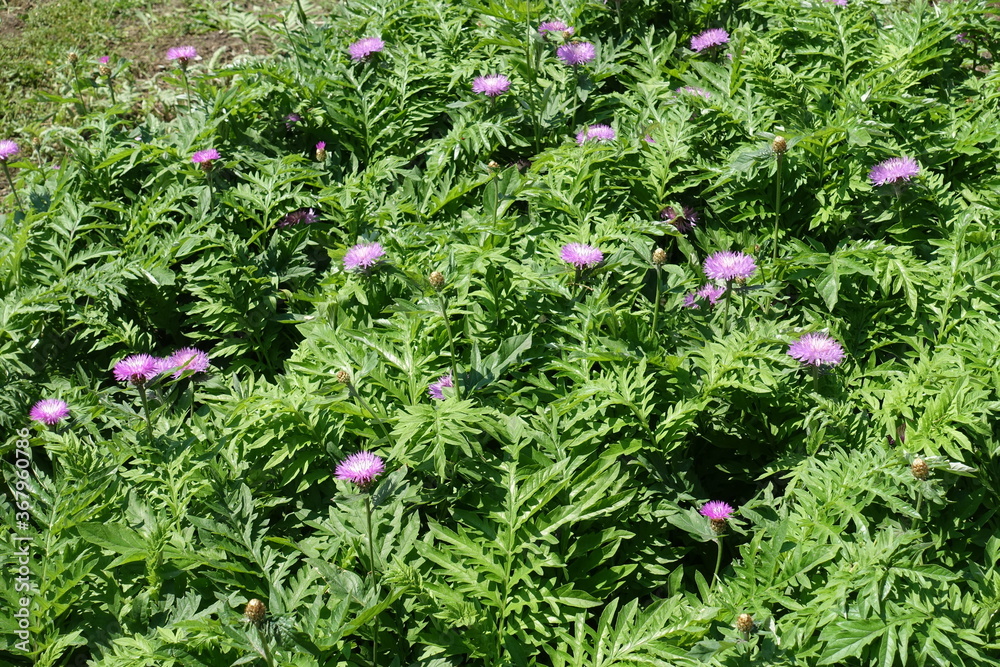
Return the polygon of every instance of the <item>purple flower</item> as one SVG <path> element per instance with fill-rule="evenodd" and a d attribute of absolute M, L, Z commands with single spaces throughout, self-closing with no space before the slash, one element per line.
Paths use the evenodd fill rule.
<path fill-rule="evenodd" d="M 841 6 L 847 6 L 848 2 L 848 0 L 823 0 L 826 2 L 835 4 Z"/>
<path fill-rule="evenodd" d="M 594 124 L 581 130 L 576 136 L 576 141 L 578 145 L 582 145 L 588 141 L 610 141 L 616 139 L 616 134 L 613 128 L 605 124 Z"/>
<path fill-rule="evenodd" d="M 568 65 L 575 67 L 589 62 L 595 59 L 596 55 L 595 48 L 592 43 L 583 41 L 572 42 L 559 46 L 556 53 L 558 58 Z"/>
<path fill-rule="evenodd" d="M 748 279 L 756 272 L 757 267 L 752 256 L 741 252 L 725 251 L 719 251 L 707 257 L 703 265 L 705 275 L 712 280 L 730 281 L 734 280 L 741 281 Z"/>
<path fill-rule="evenodd" d="M 699 52 L 706 49 L 724 44 L 729 42 L 729 34 L 723 29 L 716 28 L 707 30 L 692 38 L 690 47 L 692 51 Z"/>
<path fill-rule="evenodd" d="M 361 451 L 349 456 L 337 465 L 335 472 L 336 479 L 352 482 L 363 489 L 369 486 L 374 479 L 384 471 L 385 467 L 383 460 L 379 456 L 367 451 Z"/>
<path fill-rule="evenodd" d="M 178 378 L 186 372 L 199 373 L 204 372 L 208 369 L 210 362 L 209 358 L 207 354 L 195 348 L 187 347 L 178 350 L 165 360 L 164 370 L 160 372 L 172 371 L 173 378 Z"/>
<path fill-rule="evenodd" d="M 505 76 L 501 74 L 488 74 L 488 75 L 476 77 L 472 85 L 473 93 L 484 94 L 489 97 L 496 97 L 508 91 L 511 84 L 510 80 Z"/>
<path fill-rule="evenodd" d="M 128 382 L 137 386 L 143 385 L 163 371 L 163 360 L 147 354 L 135 354 L 127 357 L 115 364 L 113 371 L 115 378 L 120 382 Z"/>
<path fill-rule="evenodd" d="M 954 38 L 956 41 L 962 44 L 968 44 L 972 42 L 967 38 L 967 34 L 964 32 L 955 35 Z M 844 4 L 846 4 L 846 0 L 844 0 Z"/>
<path fill-rule="evenodd" d="M 834 339 L 825 333 L 807 333 L 789 346 L 788 355 L 802 363 L 814 366 L 835 365 L 841 363 L 845 355 L 843 347 Z"/>
<path fill-rule="evenodd" d="M 657 143 L 651 134 L 647 134 L 643 136 L 643 141 L 644 141 L 648 144 L 652 145 Z"/>
<path fill-rule="evenodd" d="M 595 266 L 603 260 L 603 253 L 597 248 L 586 244 L 578 243 L 570 243 L 563 246 L 561 252 L 561 258 L 566 262 L 573 265 L 579 269 Z"/>
<path fill-rule="evenodd" d="M 678 214 L 672 206 L 668 206 L 660 212 L 661 219 L 667 221 L 677 229 L 680 233 L 687 233 L 696 227 L 700 216 L 696 210 L 692 207 L 685 205 L 682 209 L 682 213 Z"/>
<path fill-rule="evenodd" d="M 19 152 L 19 147 L 15 141 L 7 139 L 0 140 L 0 162 L 5 162 L 12 156 Z"/>
<path fill-rule="evenodd" d="M 327 144 L 323 141 L 321 141 L 316 143 L 316 152 L 325 150 Z"/>
<path fill-rule="evenodd" d="M 438 378 L 436 382 L 430 384 L 428 390 L 430 396 L 434 399 L 441 400 L 445 399 L 444 389 L 453 387 L 454 385 L 452 375 L 449 373 Z"/>
<path fill-rule="evenodd" d="M 543 22 L 538 28 L 538 33 L 544 37 L 549 33 L 561 32 L 568 36 L 574 34 L 574 28 L 569 26 L 564 21 L 559 20 Z"/>
<path fill-rule="evenodd" d="M 346 271 L 366 271 L 377 263 L 386 254 L 380 243 L 359 243 L 352 247 L 345 255 L 343 261 L 344 266 Z"/>
<path fill-rule="evenodd" d="M 180 46 L 171 48 L 167 51 L 166 58 L 169 60 L 178 60 L 182 66 L 186 66 L 189 61 L 197 58 L 197 49 L 193 46 Z"/>
<path fill-rule="evenodd" d="M 285 117 L 285 124 L 286 130 L 291 131 L 296 123 L 297 123 L 302 119 L 298 114 L 293 112 L 289 114 Z"/>
<path fill-rule="evenodd" d="M 108 64 L 110 60 L 110 56 L 102 56 L 97 60 L 102 64 Z"/>
<path fill-rule="evenodd" d="M 316 222 L 318 218 L 313 208 L 301 209 L 288 213 L 278 225 L 279 227 L 283 227 L 300 224 L 312 224 Z"/>
<path fill-rule="evenodd" d="M 697 295 L 699 298 L 708 300 L 710 305 L 714 306 L 718 301 L 726 292 L 726 286 L 716 285 L 708 283 L 698 290 Z"/>
<path fill-rule="evenodd" d="M 191 161 L 196 164 L 205 164 L 220 158 L 219 152 L 215 148 L 211 148 L 195 152 L 192 156 Z"/>
<path fill-rule="evenodd" d="M 30 419 L 51 426 L 55 425 L 60 421 L 69 416 L 69 407 L 67 403 L 59 399 L 44 399 L 34 404 L 29 413 Z"/>
<path fill-rule="evenodd" d="M 694 292 L 688 292 L 684 297 L 682 306 L 685 308 L 692 309 L 698 309 L 699 307 L 697 301 L 697 294 Z"/>
<path fill-rule="evenodd" d="M 684 86 L 676 89 L 676 94 L 685 94 L 693 96 L 701 97 L 707 100 L 711 98 L 711 93 L 702 88 L 693 86 Z"/>
<path fill-rule="evenodd" d="M 898 185 L 903 181 L 908 181 L 919 173 L 920 167 L 916 161 L 908 157 L 896 157 L 884 161 L 872 167 L 869 177 L 873 185 L 878 186 L 889 184 Z"/>
<path fill-rule="evenodd" d="M 700 514 L 712 520 L 727 520 L 733 513 L 735 509 L 728 504 L 722 501 L 709 501 L 700 508 Z"/>
<path fill-rule="evenodd" d="M 382 52 L 385 45 L 382 39 L 375 37 L 366 37 L 355 42 L 348 47 L 348 51 L 352 59 L 356 61 L 361 61 L 367 59 L 374 53 Z"/>

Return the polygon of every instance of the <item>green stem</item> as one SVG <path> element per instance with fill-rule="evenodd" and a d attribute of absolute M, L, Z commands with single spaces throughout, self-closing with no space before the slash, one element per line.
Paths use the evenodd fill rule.
<path fill-rule="evenodd" d="M 918 497 L 916 507 L 916 512 L 919 516 L 923 497 L 922 490 L 923 489 L 918 487 Z"/>
<path fill-rule="evenodd" d="M 375 555 L 372 525 L 372 517 L 371 494 L 367 492 L 365 496 L 367 526 L 371 574 L 373 586 L 377 585 L 375 582 L 376 576 Z M 378 644 L 378 626 L 377 615 L 373 617 L 373 630 L 372 663 L 373 667 L 377 666 Z"/>
<path fill-rule="evenodd" d="M 775 185 L 775 218 L 773 238 L 773 250 L 772 261 L 776 262 L 778 250 L 778 242 L 779 228 L 781 217 L 781 193 L 782 175 L 783 155 L 779 153 L 776 157 L 777 161 L 777 169 Z"/>
<path fill-rule="evenodd" d="M 268 641 L 265 637 L 261 628 L 256 626 L 255 629 L 260 643 L 264 660 L 268 667 L 275 667 L 275 663 L 269 648 Z"/>
<path fill-rule="evenodd" d="M 24 208 L 20 200 L 16 190 L 15 184 L 11 176 L 6 160 L 0 161 L 3 166 L 3 169 L 7 179 L 15 198 L 15 200 L 19 209 L 24 210 Z"/>
<path fill-rule="evenodd" d="M 722 535 L 719 535 L 716 539 L 718 549 L 717 550 L 717 557 L 715 567 L 713 574 L 711 586 L 715 586 L 714 585 L 718 577 L 718 573 L 721 565 L 722 555 Z"/>
<path fill-rule="evenodd" d="M 819 366 L 812 366 L 811 370 L 813 377 L 813 388 L 815 393 L 819 393 Z"/>
<path fill-rule="evenodd" d="M 661 291 L 661 268 L 659 265 L 655 265 L 656 274 L 655 297 L 653 318 L 652 327 L 654 339 L 656 337 L 658 330 L 657 326 L 660 307 Z"/>
<path fill-rule="evenodd" d="M 368 403 L 353 385 L 349 385 L 349 390 L 352 395 L 357 398 L 361 408 L 371 414 L 373 418 L 379 426 L 382 431 L 386 441 L 390 440 L 389 433 L 380 415 L 374 411 Z"/>
<path fill-rule="evenodd" d="M 193 101 L 191 94 L 187 75 L 186 74 L 186 65 L 181 65 L 182 76 L 188 100 L 189 109 L 192 107 Z"/>
<path fill-rule="evenodd" d="M 152 447 L 154 442 L 153 437 L 153 431 L 151 423 L 148 401 L 146 394 L 146 390 L 144 385 L 139 385 L 137 386 L 140 396 L 147 428 L 148 437 L 150 446 Z"/>
<path fill-rule="evenodd" d="M 113 86 L 113 82 L 111 78 L 112 77 L 108 77 L 107 82 L 109 89 L 110 94 L 113 105 L 117 106 L 115 91 Z"/>
<path fill-rule="evenodd" d="M 458 372 L 457 361 L 457 357 L 454 344 L 454 338 L 450 321 L 447 310 L 447 300 L 443 295 L 439 295 L 441 309 L 448 336 L 451 359 L 452 378 L 457 397 L 462 399 L 462 389 Z"/>
<path fill-rule="evenodd" d="M 730 304 L 732 297 L 732 286 L 733 280 L 727 281 L 725 294 L 726 296 L 726 300 L 724 308 L 723 325 L 723 336 L 728 332 L 728 321 Z"/>
<path fill-rule="evenodd" d="M 74 89 L 81 107 L 85 115 L 90 113 L 82 95 L 79 84 L 79 78 L 77 66 L 74 62 L 72 65 L 74 78 Z"/>

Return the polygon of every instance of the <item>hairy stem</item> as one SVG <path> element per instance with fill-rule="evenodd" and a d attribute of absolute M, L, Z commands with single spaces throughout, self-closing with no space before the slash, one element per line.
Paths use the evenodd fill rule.
<path fill-rule="evenodd" d="M 661 293 L 661 267 L 655 264 L 656 276 L 654 310 L 653 315 L 652 328 L 654 339 L 656 337 L 658 330 L 657 326 L 660 307 Z"/>
<path fill-rule="evenodd" d="M 371 574 L 373 586 L 375 585 L 376 575 L 374 540 L 372 525 L 372 516 L 371 493 L 366 493 L 365 497 L 367 526 Z M 377 666 L 378 644 L 378 621 L 376 615 L 372 619 L 373 626 L 372 631 L 373 635 L 372 656 L 372 663 L 373 667 Z"/>
<path fill-rule="evenodd" d="M 19 209 L 23 210 L 23 206 L 20 200 L 16 189 L 15 184 L 12 178 L 6 161 L 3 159 L 0 163 L 3 167 L 4 172 L 10 186 L 16 202 Z"/>
<path fill-rule="evenodd" d="M 772 260 L 776 262 L 778 251 L 778 239 L 781 216 L 781 195 L 782 177 L 783 155 L 779 153 L 776 157 L 777 161 L 777 166 L 775 184 L 775 219 L 773 237 L 773 249 Z"/>

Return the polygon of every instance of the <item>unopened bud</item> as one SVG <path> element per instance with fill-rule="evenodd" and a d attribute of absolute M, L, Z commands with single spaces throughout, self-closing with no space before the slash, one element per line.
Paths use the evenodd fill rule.
<path fill-rule="evenodd" d="M 490 170 L 494 170 L 499 168 L 501 166 L 494 160 L 490 160 L 487 166 Z"/>
<path fill-rule="evenodd" d="M 772 152 L 778 155 L 784 154 L 787 150 L 787 144 L 786 139 L 780 136 L 776 136 L 772 142 Z"/>
<path fill-rule="evenodd" d="M 259 626 L 264 621 L 266 613 L 266 608 L 263 602 L 258 599 L 251 599 L 246 605 L 244 613 L 245 617 L 252 623 Z"/>
<path fill-rule="evenodd" d="M 101 76 L 106 77 L 110 77 L 112 71 L 110 67 L 105 64 L 99 65 L 99 72 Z"/>
<path fill-rule="evenodd" d="M 31 141 L 33 145 L 36 149 L 40 147 L 42 143 L 41 137 L 37 136 L 33 136 Z"/>
<path fill-rule="evenodd" d="M 336 378 L 338 382 L 345 385 L 350 383 L 350 376 L 348 372 L 344 370 L 341 370 L 336 373 Z"/>
<path fill-rule="evenodd" d="M 444 287 L 445 283 L 445 279 L 442 273 L 438 271 L 434 271 L 430 273 L 429 278 L 430 285 L 436 290 L 439 291 Z"/>
<path fill-rule="evenodd" d="M 653 251 L 652 256 L 652 260 L 653 264 L 657 266 L 661 266 L 666 263 L 667 257 L 666 253 L 663 249 L 658 247 Z"/>
<path fill-rule="evenodd" d="M 69 52 L 68 56 L 67 57 L 69 63 L 75 65 L 78 61 L 78 56 L 76 52 Z"/>
<path fill-rule="evenodd" d="M 753 629 L 754 623 L 752 616 L 746 613 L 742 613 L 737 617 L 736 624 L 736 629 L 740 632 L 745 634 L 748 633 Z"/>
<path fill-rule="evenodd" d="M 327 155 L 326 146 L 325 142 L 319 142 L 316 144 L 315 157 L 317 162 L 325 162 Z"/>
<path fill-rule="evenodd" d="M 915 458 L 910 467 L 912 475 L 917 479 L 922 481 L 928 479 L 929 473 L 929 468 L 926 462 L 921 458 Z"/>

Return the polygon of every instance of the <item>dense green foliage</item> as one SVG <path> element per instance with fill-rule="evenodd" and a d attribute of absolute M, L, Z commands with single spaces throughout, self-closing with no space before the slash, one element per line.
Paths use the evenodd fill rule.
<path fill-rule="evenodd" d="M 69 402 L 72 419 L 55 428 L 31 423 L 35 560 L 30 654 L 15 650 L 16 618 L 2 618 L 5 665 L 372 665 L 460 665 L 788 665 L 1000 665 L 995 615 L 1000 604 L 998 447 L 1000 212 L 1000 76 L 991 67 L 1000 32 L 985 3 L 760 0 L 493 2 L 368 0 L 338 3 L 330 16 L 291 11 L 280 24 L 284 50 L 219 68 L 203 60 L 175 73 L 173 102 L 145 116 L 94 88 L 83 124 L 58 130 L 68 154 L 56 170 L 22 141 L 16 191 L 0 227 L 0 426 L 4 428 L 5 478 L 14 487 L 14 442 L 35 400 L 54 396 Z M 159 379 L 148 388 L 151 438 L 138 390 L 113 378 L 114 363 L 135 352 L 164 356 L 191 344 L 212 356 L 210 373 Z M 683 307 L 685 295 L 704 286 L 703 260 L 720 249 L 751 253 L 759 270 L 713 306 Z M 844 363 L 811 371 L 786 353 L 801 334 L 823 330 L 845 347 Z M 594 62 L 572 69 L 555 57 L 562 35 L 539 36 L 538 23 L 561 18 L 597 48 Z M 384 456 L 387 469 L 368 494 L 333 476 L 338 462 L 362 449 Z M 871 185 L 871 166 L 898 155 L 914 158 L 921 172 L 901 187 Z M 377 240 L 387 254 L 370 272 L 343 269 L 348 248 Z M 576 271 L 559 257 L 569 242 L 590 243 L 605 253 L 600 265 Z M 507 73 L 512 89 L 493 101 L 470 91 L 474 76 Z M 722 538 L 697 511 L 711 499 L 737 508 Z M 373 34 L 385 39 L 385 52 L 359 62 L 349 59 L 347 45 Z M 721 26 L 731 35 L 725 46 L 692 53 L 690 37 Z M 616 140 L 576 144 L 576 133 L 595 122 L 613 126 Z M 660 211 L 698 210 L 698 226 L 681 232 Z M 455 369 L 459 388 L 434 401 L 427 386 Z M 192 153 L 213 146 L 222 156 L 208 172 L 191 163 Z M 267 605 L 263 623 L 243 617 L 252 597 Z M 283 225 L 288 214 L 313 208 L 318 222 Z M 21 596 L 7 575 L 0 583 L 6 608 Z M 926 481 L 910 473 L 915 455 L 931 466 Z M 756 623 L 745 633 L 733 625 L 746 612 Z M 445 276 L 440 293 L 429 282 L 432 270 Z"/>

